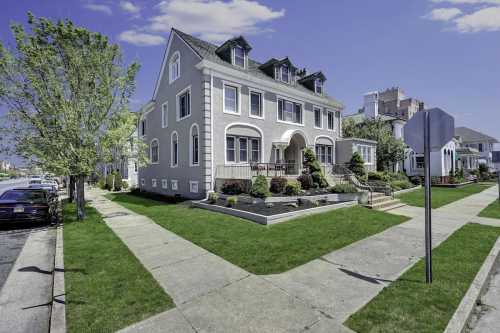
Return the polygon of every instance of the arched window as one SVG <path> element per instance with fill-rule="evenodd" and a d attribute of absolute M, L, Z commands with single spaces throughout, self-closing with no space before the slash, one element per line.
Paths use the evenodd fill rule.
<path fill-rule="evenodd" d="M 157 139 L 153 139 L 151 142 L 150 147 L 150 157 L 151 163 L 159 163 L 159 143 Z"/>
<path fill-rule="evenodd" d="M 178 144 L 179 144 L 178 140 L 178 136 L 177 132 L 173 132 L 171 136 L 171 167 L 177 167 L 178 165 Z"/>
<path fill-rule="evenodd" d="M 195 166 L 199 165 L 199 132 L 198 125 L 194 123 L 191 127 L 190 136 L 190 164 L 191 166 Z"/>
<path fill-rule="evenodd" d="M 169 62 L 169 83 L 171 83 L 175 81 L 179 76 L 180 78 L 180 55 L 179 51 L 175 51 L 171 58 Z"/>

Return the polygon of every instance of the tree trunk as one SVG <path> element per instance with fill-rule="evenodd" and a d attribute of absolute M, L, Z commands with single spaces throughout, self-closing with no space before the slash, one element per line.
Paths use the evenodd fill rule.
<path fill-rule="evenodd" d="M 78 175 L 76 181 L 76 196 L 77 212 L 77 216 L 78 220 L 83 220 L 85 217 L 85 201 L 84 192 L 85 176 L 83 175 Z"/>
<path fill-rule="evenodd" d="M 75 187 L 75 177 L 74 175 L 70 175 L 69 177 L 68 188 L 68 199 L 69 203 L 72 203 L 74 201 Z"/>

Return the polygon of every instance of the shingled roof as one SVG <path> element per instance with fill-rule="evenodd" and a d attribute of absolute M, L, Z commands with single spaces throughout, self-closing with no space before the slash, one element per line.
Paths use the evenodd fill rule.
<path fill-rule="evenodd" d="M 306 93 L 312 96 L 319 97 L 314 92 L 299 83 L 295 85 L 289 85 L 276 80 L 266 74 L 260 67 L 263 64 L 249 58 L 248 59 L 248 68 L 245 69 L 234 66 L 221 58 L 219 56 L 215 51 L 220 47 L 173 28 L 172 30 L 181 38 L 203 59 L 240 71 L 244 72 L 260 79 L 271 81 L 275 83 L 283 84 L 283 85 L 299 91 L 303 93 Z M 343 104 L 332 97 L 325 94 L 321 97 L 328 99 L 330 103 L 339 108 L 344 108 Z"/>
<path fill-rule="evenodd" d="M 470 142 L 487 141 L 491 143 L 496 143 L 499 141 L 498 140 L 490 136 L 475 130 L 465 127 L 458 127 L 456 128 L 455 129 L 455 136 L 459 136 L 461 137 L 463 142 Z"/>

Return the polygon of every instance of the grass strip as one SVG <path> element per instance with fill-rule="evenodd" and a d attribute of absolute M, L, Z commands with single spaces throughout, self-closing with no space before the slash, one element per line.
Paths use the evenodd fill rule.
<path fill-rule="evenodd" d="M 308 262 L 330 252 L 377 233 L 408 220 L 407 217 L 393 215 L 360 207 L 345 208 L 308 216 L 269 226 L 264 226 L 228 215 L 197 208 L 191 208 L 188 203 L 171 204 L 131 194 L 111 193 L 106 196 L 114 201 L 135 212 L 149 217 L 157 223 L 167 229 L 244 269 L 255 274 L 271 274 L 283 272 Z"/>
<path fill-rule="evenodd" d="M 370 302 L 346 321 L 347 326 L 359 333 L 419 332 L 420 333 L 443 332 L 491 249 L 500 235 L 500 228 L 476 224 L 467 224 L 453 234 L 433 252 L 433 274 L 434 282 L 430 285 L 425 284 L 425 269 L 424 259 L 420 261 L 397 280 L 392 283 Z"/>
<path fill-rule="evenodd" d="M 495 200 L 493 202 L 480 212 L 479 216 L 481 217 L 485 217 L 492 218 L 500 219 L 500 200 Z"/>
<path fill-rule="evenodd" d="M 67 327 L 69 332 L 82 332 L 86 331 L 107 332 L 115 331 L 173 307 L 173 302 L 161 287 L 109 227 L 104 223 L 100 214 L 93 208 L 86 206 L 87 218 L 82 222 L 78 222 L 75 217 L 75 204 L 65 204 L 63 209 L 64 227 L 64 253 L 65 275 Z"/>

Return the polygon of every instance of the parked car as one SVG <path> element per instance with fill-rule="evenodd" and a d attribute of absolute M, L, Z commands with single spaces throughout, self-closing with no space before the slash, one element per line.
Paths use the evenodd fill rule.
<path fill-rule="evenodd" d="M 23 222 L 37 222 L 46 223 L 50 222 L 55 215 L 55 205 L 48 191 L 44 189 L 26 188 L 15 188 L 17 189 L 8 190 L 0 196 L 0 224 L 6 223 Z"/>
<path fill-rule="evenodd" d="M 31 178 L 29 181 L 29 183 L 30 185 L 35 184 L 41 184 L 42 182 L 42 180 L 38 178 Z"/>

